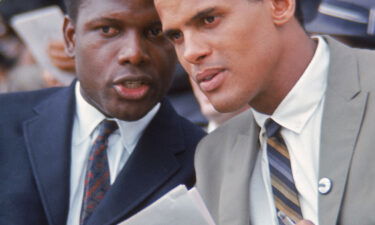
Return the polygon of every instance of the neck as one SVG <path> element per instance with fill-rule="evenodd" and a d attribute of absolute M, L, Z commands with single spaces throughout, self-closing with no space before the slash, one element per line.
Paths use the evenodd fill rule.
<path fill-rule="evenodd" d="M 291 26 L 282 28 L 280 35 L 281 36 L 280 47 L 280 56 L 277 64 L 273 70 L 271 71 L 272 75 L 267 87 L 264 91 L 259 99 L 255 99 L 249 104 L 258 111 L 270 115 L 272 115 L 278 106 L 298 81 L 300 77 L 301 77 L 311 61 L 314 55 L 317 45 L 315 41 L 310 38 L 300 26 L 296 24 L 295 27 Z"/>

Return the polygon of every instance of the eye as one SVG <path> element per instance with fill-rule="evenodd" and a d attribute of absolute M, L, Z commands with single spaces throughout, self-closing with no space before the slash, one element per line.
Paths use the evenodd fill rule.
<path fill-rule="evenodd" d="M 178 31 L 173 31 L 175 32 L 170 32 L 168 35 L 168 40 L 169 38 L 172 42 L 176 42 L 179 41 L 182 37 L 182 33 Z"/>
<path fill-rule="evenodd" d="M 119 32 L 120 31 L 116 28 L 112 26 L 103 26 L 99 28 L 101 29 L 100 30 L 103 35 L 107 37 L 111 37 L 116 36 Z"/>
<path fill-rule="evenodd" d="M 202 17 L 201 24 L 203 27 L 208 28 L 213 28 L 217 26 L 220 22 L 221 16 L 214 15 L 216 16 L 208 16 Z"/>
<path fill-rule="evenodd" d="M 215 16 L 208 16 L 204 18 L 203 17 L 203 22 L 206 24 L 211 24 L 215 22 L 216 18 Z"/>
<path fill-rule="evenodd" d="M 162 37 L 163 35 L 161 26 L 159 25 L 160 26 L 156 26 L 149 28 L 151 29 L 148 29 L 146 33 L 147 37 L 151 38 L 155 38 Z"/>

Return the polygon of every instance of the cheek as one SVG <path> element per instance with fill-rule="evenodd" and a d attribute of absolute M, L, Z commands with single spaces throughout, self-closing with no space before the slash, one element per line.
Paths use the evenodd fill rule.
<path fill-rule="evenodd" d="M 161 75 L 163 80 L 173 79 L 171 77 L 175 68 L 177 60 L 176 57 L 175 53 L 173 49 L 169 48 L 157 47 L 159 48 L 153 49 L 152 53 L 153 57 L 152 56 L 154 63 L 153 61 L 154 66 Z"/>

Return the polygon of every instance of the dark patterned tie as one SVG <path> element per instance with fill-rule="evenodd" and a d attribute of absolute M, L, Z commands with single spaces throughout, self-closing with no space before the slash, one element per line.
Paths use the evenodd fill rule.
<path fill-rule="evenodd" d="M 276 210 L 278 216 L 279 224 L 284 225 L 280 217 L 284 217 L 286 216 L 292 220 L 296 223 L 302 219 L 302 214 L 301 210 L 298 196 L 298 192 L 295 186 L 291 168 L 289 153 L 284 141 L 280 133 L 281 126 L 275 122 L 273 120 L 269 119 L 266 124 L 267 142 L 267 156 L 268 156 L 270 172 L 272 188 Z"/>
<path fill-rule="evenodd" d="M 106 192 L 110 186 L 110 177 L 108 161 L 107 156 L 107 150 L 108 138 L 118 127 L 115 121 L 103 120 L 99 128 L 99 134 L 95 140 L 90 152 L 84 184 L 84 192 L 82 205 L 80 219 L 80 225 L 84 225 L 87 221 L 96 207 L 103 198 Z"/>

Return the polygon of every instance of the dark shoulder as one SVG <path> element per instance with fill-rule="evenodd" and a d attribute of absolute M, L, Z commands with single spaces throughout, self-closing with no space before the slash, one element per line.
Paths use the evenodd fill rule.
<path fill-rule="evenodd" d="M 179 115 L 178 116 L 185 139 L 187 139 L 188 142 L 198 143 L 206 134 L 206 132 L 200 127 L 183 117 Z"/>
<path fill-rule="evenodd" d="M 7 93 L 0 94 L 0 101 L 1 103 L 5 103 L 13 105 L 19 105 L 22 103 L 33 103 L 43 99 L 44 98 L 62 89 L 62 87 L 57 87 L 55 88 L 48 88 L 32 91 L 19 92 Z"/>
<path fill-rule="evenodd" d="M 165 144 L 167 146 L 174 146 L 175 149 L 191 149 L 195 151 L 196 146 L 205 133 L 201 128 L 195 125 L 191 122 L 179 115 L 168 100 L 164 99 L 161 103 L 161 107 L 150 123 L 147 127 L 145 131 L 143 136 L 148 138 L 149 142 L 151 140 L 159 143 L 159 145 Z"/>
<path fill-rule="evenodd" d="M 50 96 L 62 89 L 63 88 L 49 88 L 45 89 L 37 90 L 35 91 L 19 92 L 0 94 L 0 104 L 1 108 L 0 113 L 0 118 L 7 118 L 10 116 L 14 117 L 16 113 L 17 114 L 21 114 L 29 112 L 37 105 L 45 99 Z"/>

